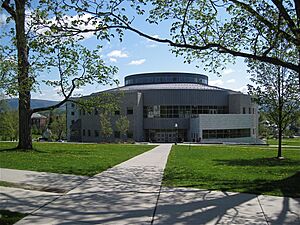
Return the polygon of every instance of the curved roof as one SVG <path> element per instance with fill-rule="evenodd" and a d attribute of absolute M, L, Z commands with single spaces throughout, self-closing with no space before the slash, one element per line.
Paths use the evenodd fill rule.
<path fill-rule="evenodd" d="M 224 91 L 228 91 L 233 93 L 237 93 L 237 92 L 230 90 L 217 87 L 213 86 L 206 85 L 194 83 L 163 83 L 159 84 L 152 84 L 134 85 L 124 86 L 117 88 L 109 90 L 107 91 L 130 91 L 149 90 L 209 90 Z"/>
<path fill-rule="evenodd" d="M 134 85 L 152 84 L 167 83 L 197 83 L 207 85 L 208 81 L 208 77 L 206 75 L 194 73 L 178 72 L 157 72 L 155 73 L 145 73 L 129 75 L 125 77 L 125 86 Z"/>

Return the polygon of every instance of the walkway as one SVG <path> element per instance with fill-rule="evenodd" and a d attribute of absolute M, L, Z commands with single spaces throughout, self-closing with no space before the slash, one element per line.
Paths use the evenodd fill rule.
<path fill-rule="evenodd" d="M 76 188 L 47 205 L 41 208 L 17 223 L 18 224 L 83 224 L 87 223 L 92 224 L 150 224 L 152 220 L 157 201 L 164 169 L 171 146 L 170 144 L 164 144 L 157 147 L 152 150 L 131 159 L 97 175 L 91 178 Z"/>
<path fill-rule="evenodd" d="M 18 222 L 17 225 L 28 224 L 124 224 L 162 224 L 166 225 L 177 224 L 187 225 L 202 224 L 279 224 L 296 225 L 300 224 L 300 199 L 287 198 L 247 194 L 183 188 L 173 188 L 161 187 L 163 172 L 171 146 L 166 144 L 158 146 L 152 150 L 133 158 L 95 176 L 88 179 L 66 194 L 58 193 L 34 192 L 18 189 L 7 188 L 8 190 L 1 189 L 1 194 L 5 194 L 0 199 L 1 203 L 10 198 L 11 207 L 15 206 L 17 211 L 23 212 L 22 205 L 28 206 L 28 211 L 31 215 Z M 40 207 L 32 211 L 35 205 Z"/>

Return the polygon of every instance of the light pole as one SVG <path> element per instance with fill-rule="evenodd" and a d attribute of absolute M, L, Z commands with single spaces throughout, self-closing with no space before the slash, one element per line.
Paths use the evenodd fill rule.
<path fill-rule="evenodd" d="M 174 125 L 176 133 L 175 141 L 175 145 L 177 145 L 178 135 L 178 125 L 176 122 Z"/>

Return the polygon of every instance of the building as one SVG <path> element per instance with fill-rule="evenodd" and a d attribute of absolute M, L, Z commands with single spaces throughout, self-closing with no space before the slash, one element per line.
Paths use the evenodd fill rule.
<path fill-rule="evenodd" d="M 252 102 L 251 96 L 243 94 L 243 93 L 208 85 L 208 77 L 204 75 L 191 73 L 147 73 L 132 75 L 125 77 L 125 86 L 104 91 L 110 93 L 116 93 L 122 91 L 124 94 L 120 106 L 120 110 L 114 112 L 112 119 L 114 133 L 110 138 L 111 142 L 120 138 L 120 134 L 115 128 L 114 123 L 120 115 L 126 115 L 130 123 L 130 125 L 127 137 L 139 142 L 147 141 L 154 142 L 190 142 L 213 143 L 233 142 L 238 143 L 256 143 L 258 134 L 258 114 L 256 104 Z M 86 113 L 78 108 L 74 103 L 69 102 L 67 105 L 67 136 L 69 141 L 94 142 L 99 142 L 105 140 L 101 136 L 101 131 L 98 111 L 90 113 Z M 99 94 L 95 93 L 90 96 Z"/>
<path fill-rule="evenodd" d="M 34 127 L 38 129 L 41 129 L 42 130 L 46 128 L 47 122 L 47 117 L 42 115 L 38 113 L 33 113 L 31 117 L 31 123 L 32 127 Z"/>

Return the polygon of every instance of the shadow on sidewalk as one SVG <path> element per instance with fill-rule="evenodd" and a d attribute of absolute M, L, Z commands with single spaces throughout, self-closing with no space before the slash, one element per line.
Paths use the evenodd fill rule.
<path fill-rule="evenodd" d="M 154 224 L 206 224 L 210 223 L 215 224 L 219 223 L 234 224 L 266 224 L 266 216 L 270 224 L 299 224 L 299 199 L 281 198 L 277 197 L 271 198 L 259 198 L 255 195 L 251 194 L 231 193 L 201 190 L 197 189 L 163 188 L 160 194 L 158 206 L 156 207 L 157 199 L 159 195 L 160 185 L 158 185 L 162 177 L 162 171 L 153 167 L 132 166 L 127 168 L 119 167 L 113 168 L 91 178 L 67 194 L 38 210 L 21 221 L 27 224 L 40 224 L 43 219 L 47 218 L 52 220 L 51 224 L 82 224 L 86 223 L 93 224 L 150 224 L 152 220 L 153 215 L 156 209 Z M 32 204 L 29 198 L 16 199 L 14 196 L 10 196 L 6 194 L 5 198 L 15 204 Z M 266 210 L 264 215 L 259 204 L 260 201 L 266 203 Z M 276 205 L 276 210 L 268 212 L 268 207 Z M 298 179 L 298 174 L 287 179 Z"/>

